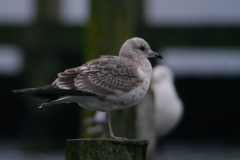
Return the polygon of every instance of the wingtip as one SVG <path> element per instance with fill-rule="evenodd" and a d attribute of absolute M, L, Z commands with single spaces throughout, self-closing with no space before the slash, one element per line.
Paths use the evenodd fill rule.
<path fill-rule="evenodd" d="M 21 90 L 12 90 L 12 92 L 17 93 L 21 93 Z"/>
<path fill-rule="evenodd" d="M 47 103 L 43 103 L 37 108 L 42 108 L 47 105 L 49 104 Z"/>

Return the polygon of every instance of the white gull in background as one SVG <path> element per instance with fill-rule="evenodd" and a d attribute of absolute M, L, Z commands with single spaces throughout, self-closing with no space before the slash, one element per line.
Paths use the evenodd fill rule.
<path fill-rule="evenodd" d="M 35 97 L 47 99 L 47 101 L 40 106 L 41 107 L 53 104 L 67 103 L 74 102 L 87 109 L 105 112 L 108 123 L 110 135 L 110 138 L 117 139 L 123 139 L 120 137 L 115 137 L 112 131 L 110 116 L 109 111 L 113 110 L 124 109 L 135 105 L 143 98 L 149 87 L 152 73 L 152 66 L 147 58 L 153 57 L 162 58 L 162 56 L 155 52 L 153 52 L 147 42 L 143 39 L 135 37 L 128 40 L 122 45 L 118 56 L 102 56 L 101 58 L 92 60 L 79 67 L 68 69 L 58 74 L 58 78 L 50 85 L 42 87 L 17 90 L 13 91 L 13 92 Z"/>
<path fill-rule="evenodd" d="M 87 118 L 84 120 L 84 124 L 87 125 L 93 125 L 87 129 L 88 134 L 92 135 L 97 134 L 101 134 L 101 138 L 105 138 L 107 137 L 106 135 L 107 123 L 106 116 L 105 112 L 97 111 L 96 112 L 94 115 L 94 116 Z"/>
<path fill-rule="evenodd" d="M 154 119 L 156 132 L 156 136 L 159 137 L 163 136 L 169 132 L 177 125 L 181 118 L 183 113 L 183 106 L 182 102 L 178 96 L 178 95 L 174 86 L 174 76 L 172 71 L 167 66 L 161 65 L 157 66 L 153 68 L 152 80 L 151 89 L 153 90 L 154 102 L 154 106 L 155 110 L 154 115 Z"/>
<path fill-rule="evenodd" d="M 149 140 L 148 153 L 148 159 L 153 159 L 155 156 L 155 151 L 157 139 L 160 138 L 170 132 L 179 122 L 182 116 L 183 112 L 183 108 L 182 103 L 177 94 L 176 90 L 174 86 L 173 77 L 173 73 L 167 66 L 159 65 L 153 68 L 152 81 L 151 88 L 153 92 L 149 90 L 143 99 L 137 104 L 136 111 L 136 137 L 139 139 L 145 139 Z"/>

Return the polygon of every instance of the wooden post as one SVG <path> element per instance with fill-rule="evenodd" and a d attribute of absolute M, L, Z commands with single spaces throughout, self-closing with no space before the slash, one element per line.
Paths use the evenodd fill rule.
<path fill-rule="evenodd" d="M 91 3 L 90 16 L 89 21 L 86 27 L 83 59 L 85 63 L 90 60 L 98 58 L 102 55 L 118 55 L 120 49 L 123 43 L 128 39 L 133 37 L 134 35 L 135 26 L 136 22 L 135 22 L 137 14 L 136 11 L 139 5 L 140 1 L 136 0 L 119 0 L 115 1 L 111 0 L 92 0 Z M 135 138 L 134 132 L 134 128 L 135 124 L 133 123 L 134 119 L 134 108 L 130 108 L 125 110 L 120 110 L 116 112 L 111 112 L 112 120 L 113 132 L 118 133 L 116 136 L 131 138 Z M 90 111 L 86 109 L 81 109 L 81 114 L 80 118 L 81 130 L 80 137 L 89 138 L 96 138 L 96 135 L 91 135 L 87 132 L 89 125 L 84 124 L 84 119 L 94 116 L 94 112 Z M 125 117 L 131 114 L 131 117 L 126 119 Z M 114 126 L 117 125 L 117 127 Z"/>
<path fill-rule="evenodd" d="M 66 149 L 66 160 L 96 160 L 94 159 L 101 160 L 146 160 L 147 147 L 149 143 L 147 140 L 122 140 L 102 139 L 69 139 L 67 140 Z"/>

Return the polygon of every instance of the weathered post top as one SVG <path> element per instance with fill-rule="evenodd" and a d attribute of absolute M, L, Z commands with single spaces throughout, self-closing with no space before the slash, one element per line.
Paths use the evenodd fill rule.
<path fill-rule="evenodd" d="M 147 147 L 149 143 L 147 140 L 126 140 L 104 139 L 69 139 L 67 140 L 66 149 L 66 160 L 146 160 Z"/>

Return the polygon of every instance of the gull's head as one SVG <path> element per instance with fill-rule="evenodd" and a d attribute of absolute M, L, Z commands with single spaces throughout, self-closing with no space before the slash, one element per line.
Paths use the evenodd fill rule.
<path fill-rule="evenodd" d="M 151 79 L 152 85 L 164 82 L 168 82 L 172 83 L 174 76 L 172 71 L 171 70 L 171 69 L 164 65 L 159 65 L 155 67 L 154 66 L 152 73 L 152 77 Z"/>
<path fill-rule="evenodd" d="M 141 38 L 135 37 L 130 39 L 129 39 L 123 44 L 119 53 L 119 56 L 128 57 L 136 57 L 134 56 L 141 58 L 147 58 L 154 57 L 163 59 L 163 57 L 157 53 L 152 51 L 150 47 L 147 42 L 143 39 Z"/>

